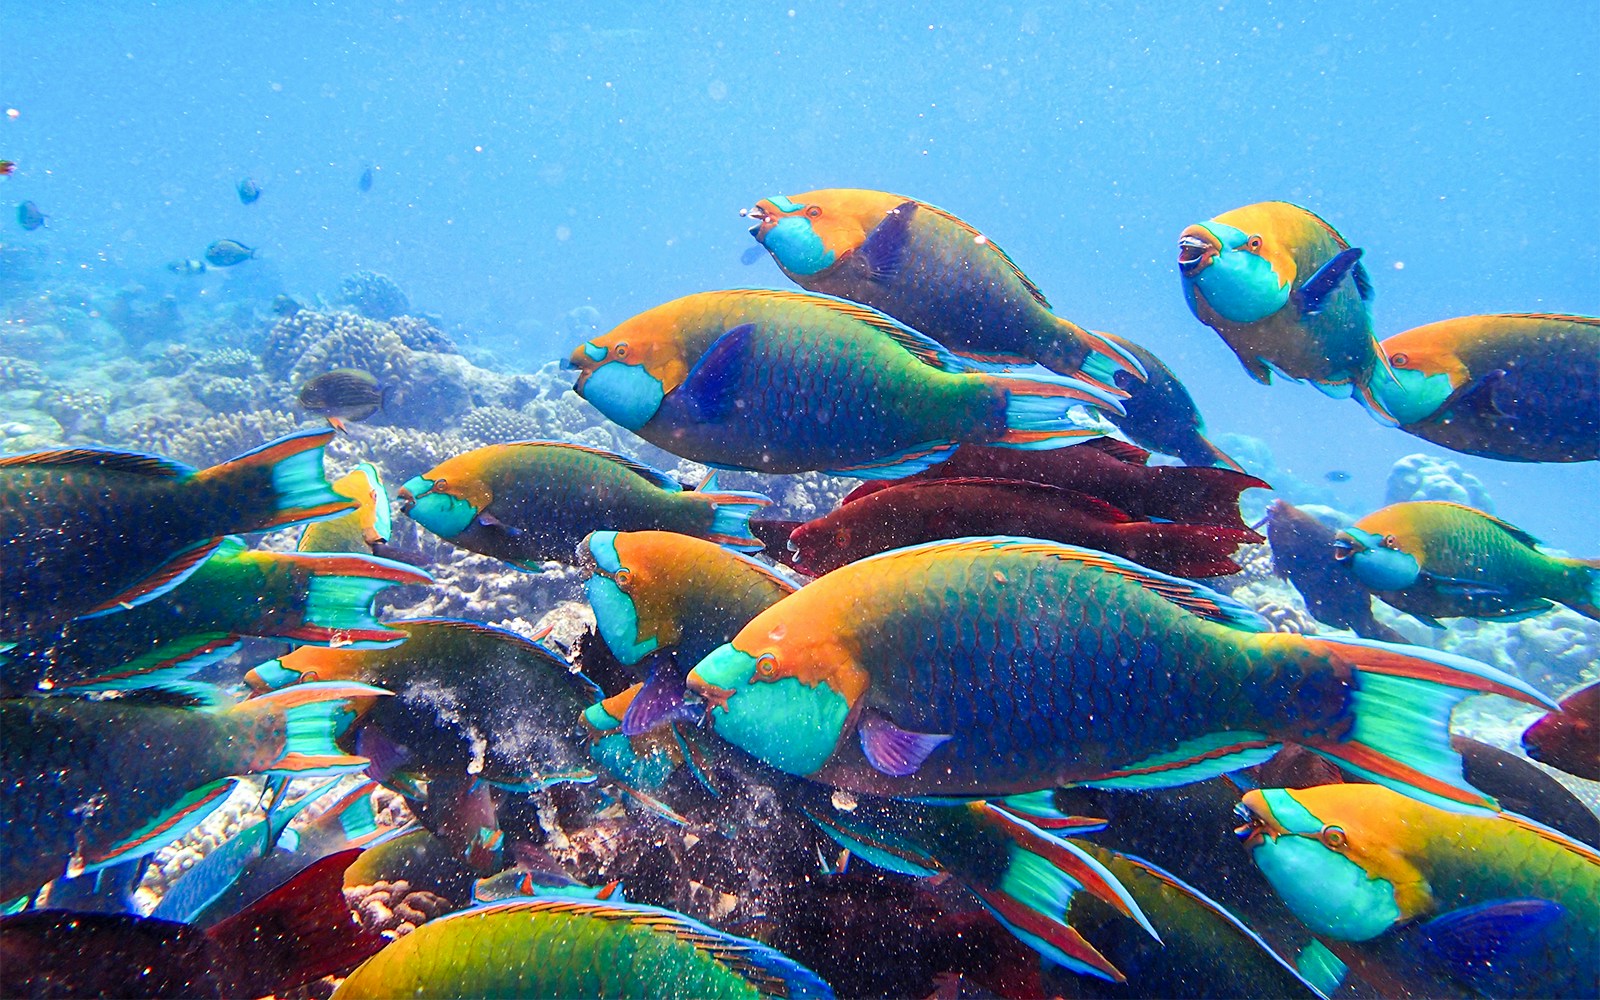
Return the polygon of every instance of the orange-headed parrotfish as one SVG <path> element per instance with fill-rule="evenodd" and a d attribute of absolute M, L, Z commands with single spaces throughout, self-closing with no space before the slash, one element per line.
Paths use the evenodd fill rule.
<path fill-rule="evenodd" d="M 362 462 L 347 474 L 332 483 L 332 490 L 358 504 L 355 509 L 339 516 L 310 524 L 303 529 L 297 544 L 297 551 L 324 553 L 373 553 L 388 542 L 392 531 L 392 517 L 390 497 L 378 471 L 371 463 Z"/>
<path fill-rule="evenodd" d="M 1600 962 L 1595 961 L 1595 932 L 1600 923 L 1600 853 L 1550 828 L 1511 813 L 1468 815 L 1435 808 L 1373 784 L 1334 784 L 1301 789 L 1266 789 L 1247 792 L 1236 812 L 1241 824 L 1236 832 L 1278 894 L 1317 937 L 1331 968 L 1324 988 L 1332 995 L 1346 969 L 1381 988 L 1404 983 L 1409 991 L 1383 995 L 1438 996 L 1593 997 L 1600 993 Z"/>
<path fill-rule="evenodd" d="M 1111 389 L 1117 372 L 1143 377 L 1140 361 L 1123 346 L 1056 316 L 1042 292 L 995 243 L 960 218 L 925 203 L 887 192 L 857 189 L 830 189 L 764 199 L 743 213 L 757 222 L 750 232 L 767 249 L 784 273 L 803 288 L 866 304 L 931 337 L 958 355 L 981 361 L 1017 364 L 1036 362 L 1061 375 L 1077 376 Z"/>
<path fill-rule="evenodd" d="M 712 476 L 698 490 L 686 490 L 668 474 L 609 452 L 572 444 L 533 441 L 490 445 L 459 454 L 407 482 L 399 494 L 402 511 L 431 532 L 461 547 L 498 558 L 524 569 L 537 570 L 544 560 L 572 561 L 580 541 L 591 531 L 664 529 L 702 537 L 730 546 L 755 550 L 762 545 L 748 530 L 749 515 L 771 501 L 756 493 L 719 490 Z"/>
<path fill-rule="evenodd" d="M 1206 437 L 1205 422 L 1187 388 L 1159 358 L 1147 349 L 1117 335 L 1101 333 L 1106 339 L 1121 346 L 1140 361 L 1145 373 L 1142 381 L 1126 371 L 1115 375 L 1115 385 L 1129 394 L 1122 402 L 1125 413 L 1108 415 L 1107 419 L 1135 443 L 1150 450 L 1177 457 L 1189 466 L 1226 468 L 1243 473 L 1243 468 Z"/>
<path fill-rule="evenodd" d="M 1372 287 L 1358 248 L 1352 248 L 1328 223 L 1305 209 L 1283 202 L 1264 202 L 1240 208 L 1187 228 L 1180 237 L 1178 263 L 1187 302 L 1196 317 L 1219 334 L 1254 379 L 1268 385 L 1273 374 L 1309 382 L 1326 395 L 1341 399 L 1353 394 L 1380 422 L 1395 423 L 1377 395 L 1392 379 L 1373 331 L 1370 305 Z"/>
<path fill-rule="evenodd" d="M 355 505 L 332 491 L 323 475 L 323 452 L 332 430 L 300 432 L 267 444 L 229 462 L 200 471 L 167 459 L 106 449 L 82 448 L 0 456 L 0 599 L 0 641 L 84 615 L 108 613 L 152 599 L 176 586 L 216 549 L 225 535 L 266 530 L 343 513 Z"/>
<path fill-rule="evenodd" d="M 1011 794 L 1073 784 L 1134 788 L 1182 784 L 1261 763 L 1292 740 L 1352 770 L 1418 795 L 1464 808 L 1486 805 L 1486 797 L 1466 784 L 1447 736 L 1451 711 L 1471 691 L 1491 691 L 1544 707 L 1554 704 L 1521 681 L 1473 660 L 1414 647 L 1273 633 L 1259 616 L 1219 593 L 1100 552 L 1032 539 L 994 536 L 913 546 L 861 560 L 820 578 L 769 608 L 691 671 L 687 686 L 704 700 L 709 722 L 722 737 L 779 769 L 852 790 L 903 796 Z"/>
<path fill-rule="evenodd" d="M 1119 410 L 1109 391 L 1065 375 L 986 374 L 923 335 L 868 307 L 822 295 L 759 290 L 698 293 L 658 306 L 579 346 L 569 359 L 579 373 L 574 390 L 609 418 L 671 453 L 717 467 L 776 473 L 823 471 L 865 478 L 899 478 L 943 460 L 961 443 L 978 442 L 1027 449 L 1059 448 L 1091 433 L 1073 408 L 1079 403 Z"/>
<path fill-rule="evenodd" d="M 1425 325 L 1388 337 L 1381 346 L 1398 383 L 1379 389 L 1385 405 L 1407 432 L 1458 452 L 1509 461 L 1572 462 L 1600 460 L 1600 318 L 1549 314 L 1472 315 Z"/>
<path fill-rule="evenodd" d="M 1471 507 L 1443 501 L 1411 501 L 1391 505 L 1358 520 L 1353 526 L 1337 533 L 1331 557 L 1347 565 L 1356 579 L 1387 603 L 1435 626 L 1441 616 L 1515 620 L 1542 613 L 1559 602 L 1590 618 L 1600 619 L 1600 560 L 1557 557 L 1539 551 L 1537 539 L 1513 525 Z"/>

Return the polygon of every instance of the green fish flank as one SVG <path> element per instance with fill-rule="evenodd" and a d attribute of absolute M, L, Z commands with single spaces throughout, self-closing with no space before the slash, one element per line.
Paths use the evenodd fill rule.
<path fill-rule="evenodd" d="M 389 945 L 350 975 L 332 995 L 339 1000 L 408 996 L 627 998 L 695 997 L 710 1000 L 752 1000 L 764 996 L 832 996 L 831 991 L 811 973 L 759 945 L 719 933 L 671 912 L 648 907 L 577 902 L 516 900 L 476 908 L 428 923 Z M 789 964 L 791 983 L 758 964 Z"/>

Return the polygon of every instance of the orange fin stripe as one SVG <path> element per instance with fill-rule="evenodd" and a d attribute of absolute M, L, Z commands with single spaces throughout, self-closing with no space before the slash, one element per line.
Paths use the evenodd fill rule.
<path fill-rule="evenodd" d="M 689 494 L 690 495 L 704 498 L 709 502 L 717 504 L 767 506 L 772 503 L 771 499 L 757 494 L 741 495 L 722 493 L 707 493 L 695 491 Z"/>
<path fill-rule="evenodd" d="M 1006 922 L 1029 934 L 1044 940 L 1062 952 L 1087 965 L 1100 970 L 1109 978 L 1118 983 L 1125 982 L 1127 978 L 1075 929 L 1068 925 L 1051 919 L 1025 906 L 1003 892 L 975 889 L 976 893 L 985 904 Z"/>
<path fill-rule="evenodd" d="M 167 831 L 173 829 L 198 810 L 210 808 L 221 799 L 230 794 L 237 782 L 233 778 L 218 782 L 217 787 L 182 810 L 174 813 L 141 834 L 114 845 L 106 852 L 87 859 L 92 862 L 99 862 L 128 853 L 135 848 L 159 839 Z"/>
<path fill-rule="evenodd" d="M 277 772 L 309 771 L 325 768 L 363 768 L 370 762 L 365 757 L 346 755 L 310 755 L 291 752 L 272 764 L 269 770 Z"/>
<path fill-rule="evenodd" d="M 1002 811 L 986 803 L 982 814 L 987 822 L 1028 851 L 1046 859 L 1057 868 L 1079 882 L 1087 892 L 1131 919 L 1135 916 L 1126 902 L 1099 873 L 1068 851 L 1042 837 Z"/>
<path fill-rule="evenodd" d="M 73 681 L 68 687 L 79 688 L 119 681 L 142 676 L 172 667 L 234 644 L 236 637 L 231 632 L 206 641 L 183 652 L 148 664 L 137 669 L 102 673 L 85 679 Z"/>
<path fill-rule="evenodd" d="M 337 641 L 341 644 L 357 642 L 379 642 L 386 643 L 407 638 L 407 633 L 397 629 L 381 628 L 354 629 L 348 628 L 334 628 L 310 624 L 302 624 L 294 627 L 270 629 L 271 634 L 262 638 L 278 638 L 314 644 Z"/>
<path fill-rule="evenodd" d="M 269 468 L 292 456 L 326 446 L 336 434 L 331 429 L 324 432 L 292 435 L 224 463 L 197 472 L 197 478 L 209 479 L 228 474 L 242 465 Z"/>
<path fill-rule="evenodd" d="M 1516 813 L 1502 812 L 1500 817 L 1544 839 L 1578 855 L 1590 863 L 1600 867 L 1600 850 L 1583 843 L 1560 832 Z"/>
<path fill-rule="evenodd" d="M 212 554 L 222 542 L 222 538 L 218 537 L 196 546 L 170 559 L 150 575 L 114 597 L 90 609 L 86 614 L 96 614 L 124 604 L 131 604 L 141 597 L 159 589 L 200 564 Z"/>
<path fill-rule="evenodd" d="M 357 509 L 359 505 L 352 501 L 339 501 L 304 507 L 299 507 L 278 511 L 275 516 L 250 529 L 253 532 L 265 531 L 284 525 L 350 511 Z"/>
<path fill-rule="evenodd" d="M 1215 748 L 1189 758 L 1138 768 L 1127 768 L 1108 771 L 1103 775 L 1091 780 L 1101 780 L 1140 776 L 1184 769 L 1206 761 L 1253 749 L 1263 749 L 1279 745 L 1281 741 L 1269 739 L 1243 742 Z"/>
<path fill-rule="evenodd" d="M 309 553 L 273 553 L 275 559 L 282 559 L 322 575 L 336 575 L 389 581 L 400 584 L 426 584 L 432 582 L 431 578 L 421 570 L 385 561 L 380 561 L 355 555 Z"/>
<path fill-rule="evenodd" d="M 55 450 L 0 456 L 0 467 L 55 466 L 70 466 L 85 465 L 96 466 L 113 471 L 163 478 L 182 478 L 195 473 L 192 468 L 172 460 L 140 453 L 93 449 L 59 449 Z"/>
<path fill-rule="evenodd" d="M 1493 799 L 1439 780 L 1358 742 L 1339 743 L 1307 740 L 1305 745 L 1313 746 L 1320 752 L 1348 762 L 1358 767 L 1390 778 L 1446 799 L 1467 805 L 1497 810 L 1497 805 Z"/>
<path fill-rule="evenodd" d="M 1306 638 L 1306 642 L 1363 671 L 1426 681 L 1449 687 L 1499 695 L 1521 702 L 1548 708 L 1543 702 L 1526 693 L 1492 680 L 1400 652 L 1371 647 L 1326 643 L 1314 638 Z"/>
<path fill-rule="evenodd" d="M 1037 431 L 1007 430 L 1004 435 L 996 440 L 995 444 L 1017 444 L 1048 440 L 1095 436 L 1101 432 L 1091 429 L 1069 429 L 1057 431 Z"/>

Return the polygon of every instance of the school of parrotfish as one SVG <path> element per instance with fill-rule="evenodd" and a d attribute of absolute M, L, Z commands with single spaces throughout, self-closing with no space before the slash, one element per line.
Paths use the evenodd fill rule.
<path fill-rule="evenodd" d="M 721 470 L 861 478 L 836 509 L 801 523 L 762 517 L 766 496 L 676 479 L 624 456 L 560 440 L 497 444 L 458 454 L 395 485 L 399 511 L 451 544 L 536 573 L 551 559 L 579 568 L 596 624 L 571 650 L 475 621 L 378 618 L 375 596 L 431 577 L 389 549 L 391 493 L 370 464 L 329 483 L 322 457 L 334 429 L 305 430 L 203 471 L 157 456 L 88 448 L 0 456 L 0 903 L 0 994 L 19 995 L 327 996 L 459 996 L 826 996 L 881 993 L 874 954 L 885 922 L 915 924 L 917 892 L 968 893 L 973 918 L 916 930 L 968 964 L 931 968 L 922 996 L 1600 996 L 1600 820 L 1529 761 L 1451 733 L 1452 712 L 1471 695 L 1494 695 L 1548 711 L 1523 737 L 1531 758 L 1581 778 L 1600 779 L 1600 695 L 1545 691 L 1473 659 L 1408 644 L 1372 615 L 1373 598 L 1420 619 L 1514 620 L 1561 606 L 1600 619 L 1600 560 L 1552 556 L 1517 526 L 1456 503 L 1396 503 L 1337 531 L 1280 500 L 1255 527 L 1240 519 L 1239 494 L 1268 486 L 1215 447 L 1185 386 L 1144 346 L 1073 324 L 982 230 L 924 201 L 872 190 L 831 189 L 761 199 L 745 212 L 752 235 L 798 288 L 703 291 L 652 308 L 570 350 L 575 392 L 607 418 L 667 452 Z M 1362 252 L 1306 208 L 1266 201 L 1182 228 L 1176 262 L 1186 303 L 1261 383 L 1284 377 L 1357 402 L 1382 423 L 1455 451 L 1509 461 L 1582 462 L 1600 459 L 1600 318 L 1529 313 L 1452 318 L 1379 339 Z M 757 839 L 797 827 L 795 905 L 785 916 L 716 925 L 646 901 L 706 837 Z M 247 775 L 265 779 L 266 818 L 223 843 L 169 887 L 154 913 L 106 912 L 106 885 L 200 824 Z M 540 845 L 571 813 L 693 830 L 633 875 L 583 886 Z M 1237 546 L 1263 541 L 1316 618 L 1353 636 L 1281 633 L 1247 606 L 1196 581 L 1238 572 Z M 475 883 L 473 904 L 385 937 L 354 922 L 342 885 Z M 340 368 L 305 385 L 300 401 L 344 432 L 389 401 L 371 374 Z M 293 649 L 262 663 L 227 661 L 245 636 L 279 640 Z M 758 784 L 790 826 L 729 810 Z M 241 537 L 299 525 L 298 552 L 253 548 Z M 403 797 L 407 821 L 380 825 L 371 792 Z M 253 252 L 222 240 L 206 256 L 223 267 Z M 289 828 L 302 808 L 336 798 L 313 824 Z M 240 669 L 222 685 L 196 675 L 226 661 Z M 884 874 L 845 882 L 849 858 Z"/>

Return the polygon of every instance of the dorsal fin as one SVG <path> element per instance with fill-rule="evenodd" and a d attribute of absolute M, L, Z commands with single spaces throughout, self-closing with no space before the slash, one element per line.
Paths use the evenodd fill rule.
<path fill-rule="evenodd" d="M 679 492 L 683 490 L 682 484 L 664 472 L 655 468 L 613 452 L 598 448 L 565 442 L 547 441 L 510 442 L 506 447 L 554 447 L 583 452 L 606 459 L 624 467 L 659 487 L 671 492 Z"/>
<path fill-rule="evenodd" d="M 1002 549 L 1019 554 L 1038 555 L 1094 567 L 1132 582 L 1188 612 L 1212 622 L 1247 632 L 1271 632 L 1271 624 L 1250 608 L 1235 599 L 1190 581 L 1156 572 L 1125 559 L 1095 550 L 1054 542 L 1010 536 L 987 536 L 919 544 L 868 557 L 857 564 L 902 558 L 935 549 L 951 552 L 989 552 Z"/>
<path fill-rule="evenodd" d="M 1498 816 L 1579 856 L 1592 865 L 1600 867 L 1600 849 L 1590 846 L 1544 824 L 1523 815 L 1508 811 L 1501 811 Z"/>
<path fill-rule="evenodd" d="M 1315 213 L 1301 206 L 1285 202 L 1298 210 L 1303 212 L 1317 223 L 1335 242 L 1341 250 L 1351 248 L 1346 240 L 1331 224 Z"/>
<path fill-rule="evenodd" d="M 168 458 L 142 453 L 104 449 L 81 448 L 33 452 L 0 457 L 0 467 L 45 466 L 55 467 L 74 466 L 97 466 L 108 470 L 161 478 L 181 478 L 195 474 L 196 470 L 192 467 Z"/>
<path fill-rule="evenodd" d="M 1429 501 L 1437 504 L 1450 507 L 1488 520 L 1512 536 L 1517 541 L 1530 547 L 1534 547 L 1540 544 L 1539 540 L 1524 530 L 1505 521 L 1493 515 L 1473 507 L 1451 501 Z"/>
<path fill-rule="evenodd" d="M 940 370 L 950 372 L 964 372 L 974 369 L 971 364 L 959 358 L 941 344 L 921 333 L 874 309 L 846 299 L 817 293 L 762 289 L 745 289 L 720 294 L 766 298 L 805 306 L 826 308 L 850 319 L 868 326 L 892 339 L 923 363 Z"/>
<path fill-rule="evenodd" d="M 1151 452 L 1136 445 L 1106 435 L 1083 442 L 1076 447 L 1088 447 L 1131 465 L 1146 466 Z"/>
<path fill-rule="evenodd" d="M 1112 523 L 1129 523 L 1136 520 L 1124 511 L 1101 498 L 1079 491 L 1044 483 L 1015 479 L 979 477 L 953 477 L 940 479 L 914 480 L 892 484 L 878 492 L 885 496 L 892 493 L 931 489 L 937 487 L 960 486 L 984 487 L 1027 495 L 1031 494 L 1041 500 L 1054 501 L 1060 504 Z"/>
<path fill-rule="evenodd" d="M 1590 326 L 1600 327 L 1600 317 L 1565 314 L 1537 313 L 1507 313 L 1503 314 L 1488 314 L 1488 318 L 1519 319 L 1572 323 Z"/>
<path fill-rule="evenodd" d="M 1032 297 L 1047 310 L 1052 308 L 1042 291 L 1038 287 L 1015 263 L 1005 251 L 986 236 L 958 217 L 945 210 L 919 201 L 919 207 L 943 218 L 971 236 L 974 240 L 995 253 L 1015 277 L 1021 282 Z"/>

